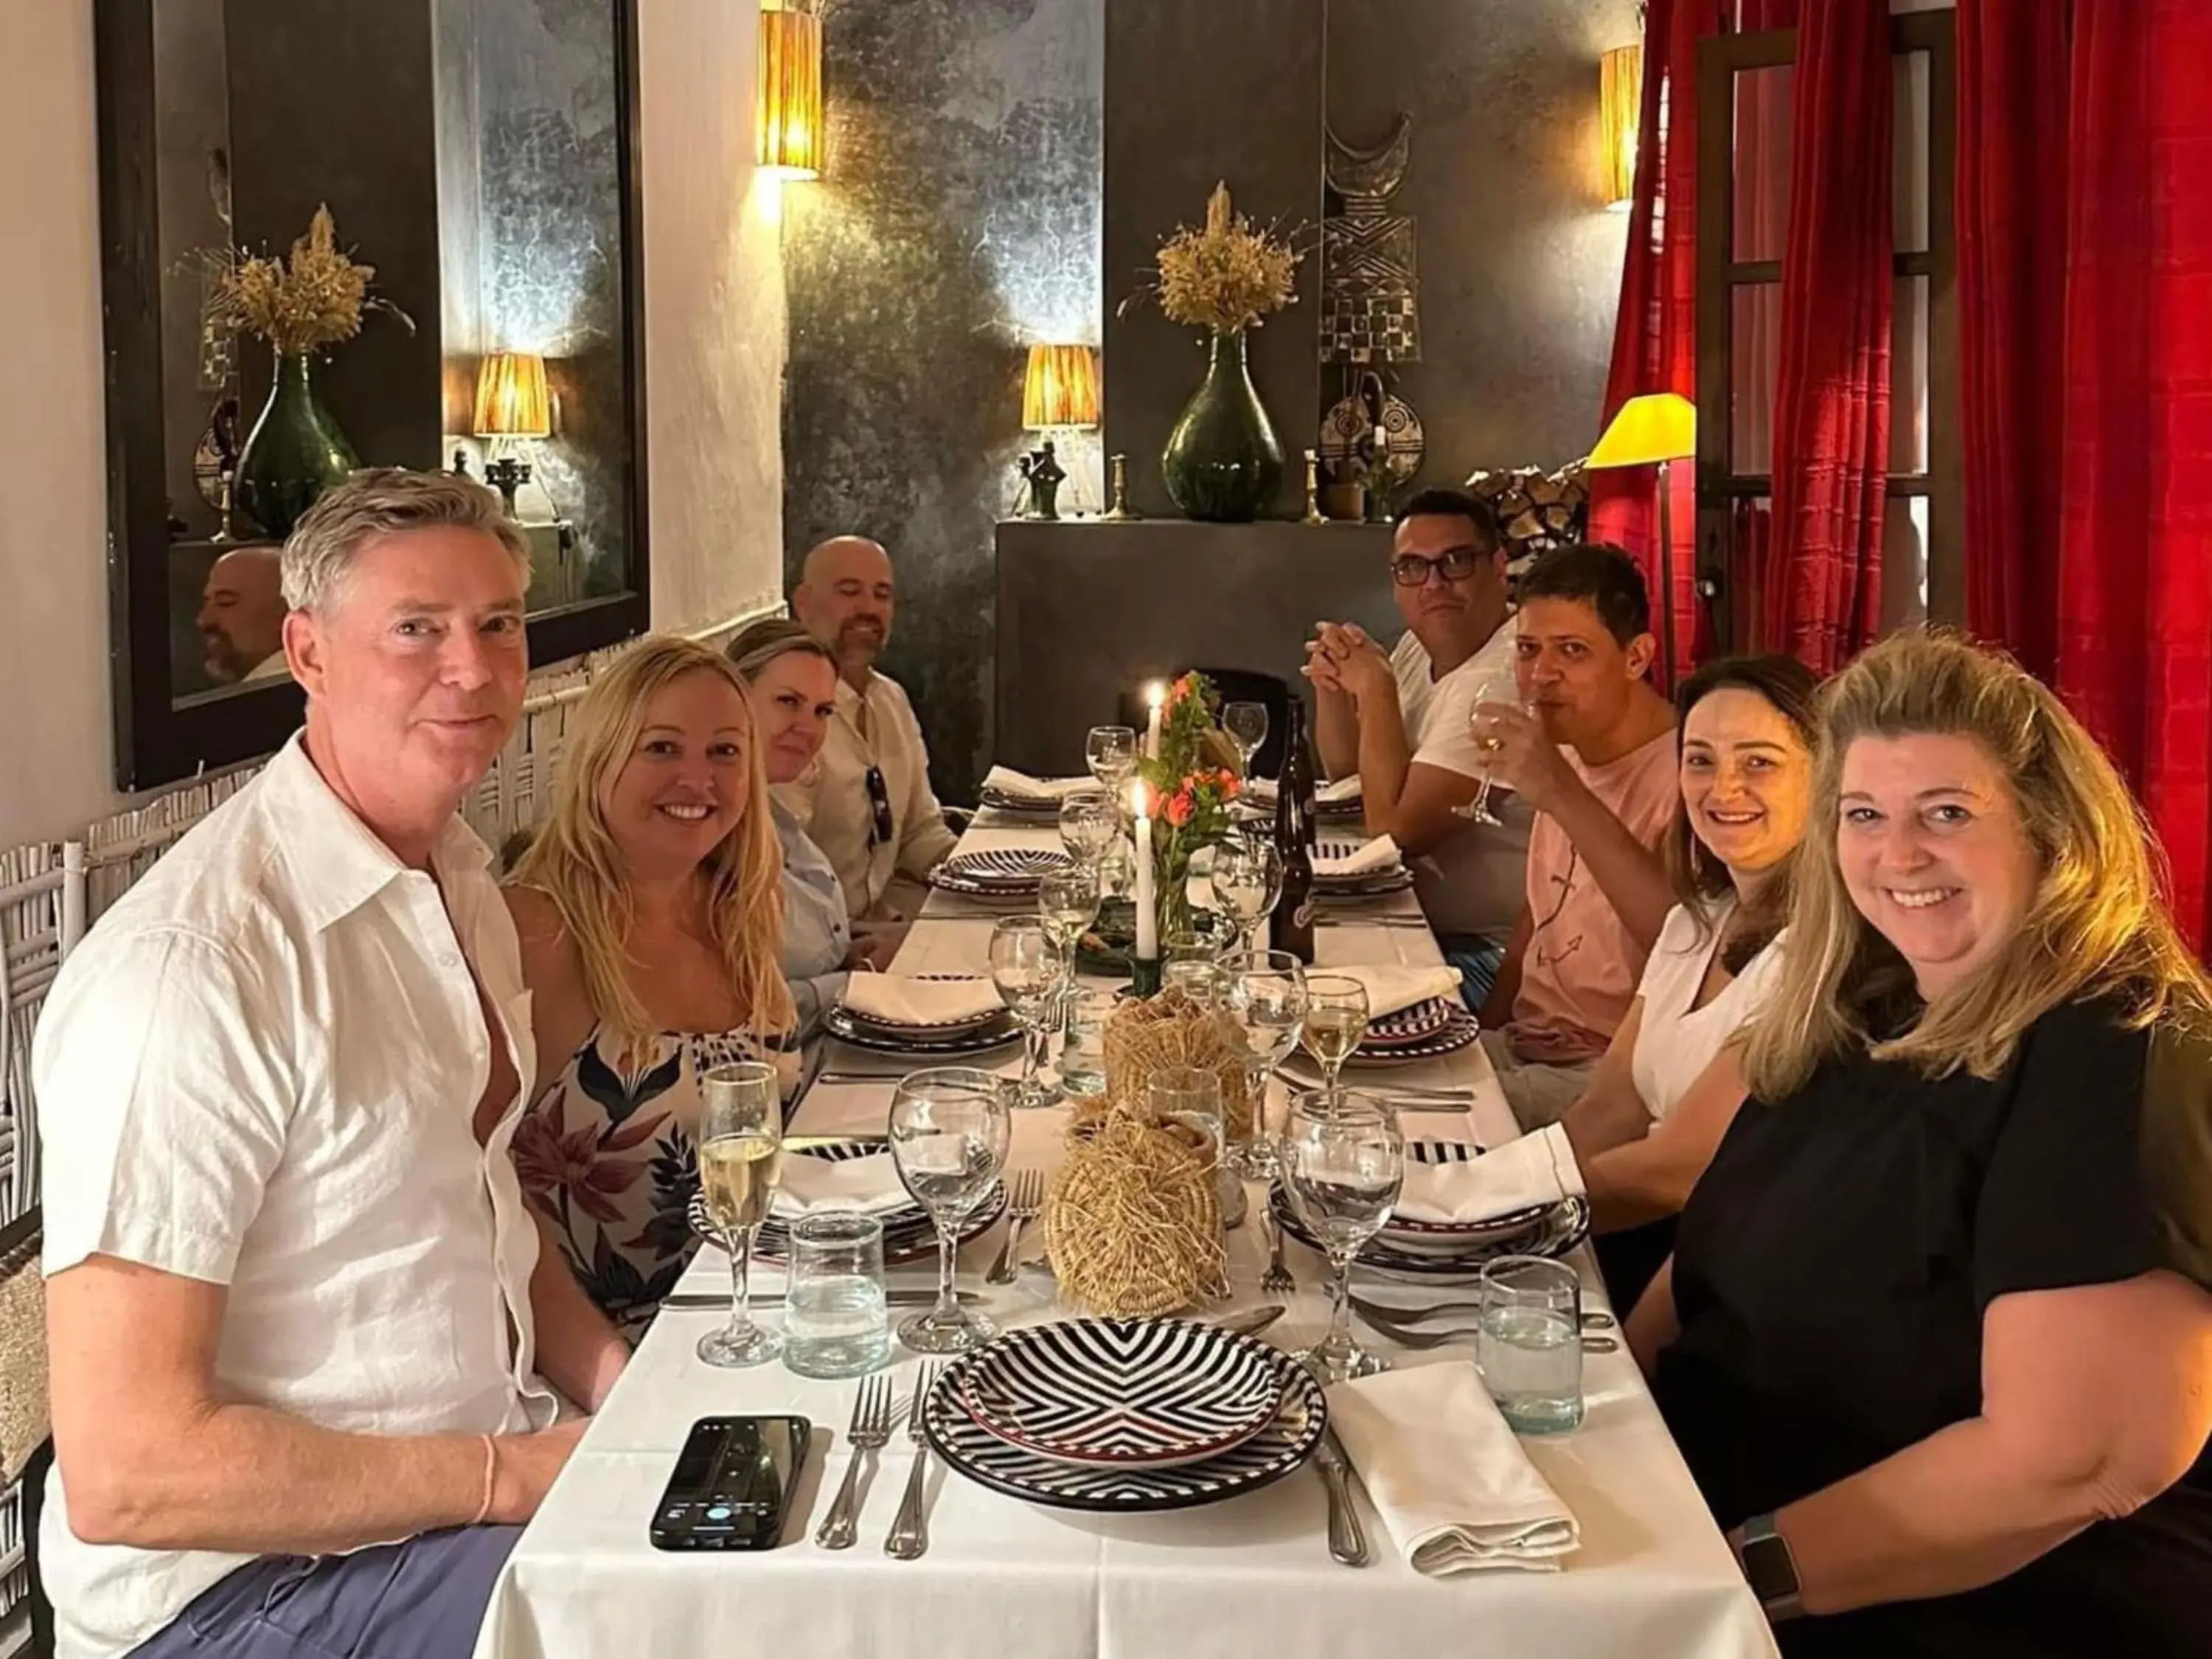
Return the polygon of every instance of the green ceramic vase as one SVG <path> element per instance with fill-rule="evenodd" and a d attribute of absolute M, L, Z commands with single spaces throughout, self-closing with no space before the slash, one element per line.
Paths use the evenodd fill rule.
<path fill-rule="evenodd" d="M 239 460 L 234 491 L 234 502 L 270 538 L 284 538 L 319 495 L 360 465 L 356 454 L 315 390 L 312 359 L 305 354 L 277 356 L 270 397 L 255 423 Z"/>
<path fill-rule="evenodd" d="M 1251 521 L 1269 504 L 1279 483 L 1284 463 L 1283 451 L 1249 374 L 1245 333 L 1215 333 L 1211 341 L 1207 376 L 1171 430 L 1162 459 L 1165 485 L 1176 507 L 1189 519 L 1220 522 Z"/>

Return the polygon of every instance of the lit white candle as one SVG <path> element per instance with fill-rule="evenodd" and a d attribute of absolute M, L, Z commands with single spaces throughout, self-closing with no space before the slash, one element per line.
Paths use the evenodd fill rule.
<path fill-rule="evenodd" d="M 1143 961 L 1157 960 L 1159 953 L 1156 910 L 1152 825 L 1147 793 L 1142 781 L 1133 784 L 1132 793 L 1135 842 L 1134 900 L 1137 958 Z"/>
<path fill-rule="evenodd" d="M 1161 683 L 1154 680 L 1146 686 L 1146 696 L 1149 711 L 1145 751 L 1146 758 L 1157 761 L 1159 757 L 1162 732 L 1163 708 L 1166 695 L 1166 687 Z"/>

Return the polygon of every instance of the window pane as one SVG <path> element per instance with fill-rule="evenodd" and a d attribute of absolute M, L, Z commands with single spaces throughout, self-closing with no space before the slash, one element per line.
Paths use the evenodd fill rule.
<path fill-rule="evenodd" d="M 1896 280 L 1893 301 L 1889 471 L 1893 473 L 1923 473 L 1929 467 L 1929 277 L 1910 276 Z"/>
<path fill-rule="evenodd" d="M 1924 624 L 1927 619 L 1930 501 L 1927 495 L 1889 496 L 1885 505 L 1883 566 L 1881 574 L 1881 617 L 1884 633 Z"/>
<path fill-rule="evenodd" d="M 1930 58 L 1926 52 L 1900 54 L 1893 59 L 1893 163 L 1894 246 L 1896 252 L 1923 252 L 1929 248 L 1929 190 Z"/>
<path fill-rule="evenodd" d="M 1732 648 L 1739 651 L 1771 649 L 1773 645 L 1759 637 L 1760 587 L 1773 537 L 1772 502 L 1770 497 L 1741 498 L 1733 504 L 1729 528 L 1729 571 L 1726 599 L 1729 618 L 1729 639 Z"/>
<path fill-rule="evenodd" d="M 1784 64 L 1739 71 L 1734 78 L 1733 259 L 1739 261 L 1782 259 L 1786 241 L 1795 65 Z"/>
<path fill-rule="evenodd" d="M 1736 477 L 1771 472 L 1771 440 L 1781 319 L 1780 287 L 1778 283 L 1741 285 L 1731 289 L 1729 471 Z"/>

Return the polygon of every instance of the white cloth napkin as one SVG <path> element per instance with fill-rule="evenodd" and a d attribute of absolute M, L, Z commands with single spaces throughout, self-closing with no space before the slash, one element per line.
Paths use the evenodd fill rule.
<path fill-rule="evenodd" d="M 1402 864 L 1401 851 L 1394 839 L 1387 835 L 1366 842 L 1351 854 L 1339 856 L 1323 855 L 1315 857 L 1312 861 L 1316 877 L 1349 877 L 1382 872 L 1396 869 Z"/>
<path fill-rule="evenodd" d="M 1361 780 L 1357 774 L 1319 784 L 1315 792 L 1316 805 L 1340 805 L 1360 799 L 1362 796 Z M 1278 793 L 1278 784 L 1273 779 L 1251 780 L 1243 792 L 1256 799 L 1273 801 Z"/>
<path fill-rule="evenodd" d="M 993 765 L 984 781 L 983 788 L 1012 797 L 1060 801 L 1079 793 L 1100 790 L 1103 787 L 1089 775 L 1076 778 L 1040 779 L 1005 766 Z"/>
<path fill-rule="evenodd" d="M 854 973 L 848 977 L 842 1005 L 856 1013 L 881 1023 L 909 1025 L 946 1024 L 999 1011 L 1004 1005 L 995 987 L 988 978 L 927 980 L 878 973 Z"/>
<path fill-rule="evenodd" d="M 1462 985 L 1458 970 L 1446 964 L 1421 968 L 1370 964 L 1346 967 L 1331 967 L 1312 970 L 1316 974 L 1359 980 L 1367 991 L 1370 1021 L 1439 997 L 1457 997 Z"/>
<path fill-rule="evenodd" d="M 1331 1423 L 1396 1547 L 1415 1571 L 1437 1577 L 1500 1568 L 1557 1572 L 1563 1556 L 1579 1547 L 1578 1522 L 1528 1460 L 1470 1362 L 1450 1361 L 1413 1366 L 1332 1387 L 1328 1392 Z"/>
<path fill-rule="evenodd" d="M 772 1202 L 772 1212 L 779 1218 L 793 1218 L 837 1210 L 878 1215 L 913 1203 L 899 1178 L 891 1155 L 884 1153 L 838 1161 L 800 1155 L 787 1155 L 782 1161 L 779 1184 Z"/>
<path fill-rule="evenodd" d="M 1586 1187 L 1562 1125 L 1554 1124 L 1488 1151 L 1468 1161 L 1429 1164 L 1407 1161 L 1401 1192 L 1393 1214 L 1409 1219 L 1440 1223 L 1485 1221 L 1536 1205 L 1547 1205 L 1584 1194 Z"/>

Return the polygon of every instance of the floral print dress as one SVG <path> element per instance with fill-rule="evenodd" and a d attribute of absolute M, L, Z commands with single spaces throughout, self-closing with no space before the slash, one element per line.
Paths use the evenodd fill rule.
<path fill-rule="evenodd" d="M 595 1030 L 572 1057 L 555 1086 L 528 1109 L 512 1143 L 512 1156 L 526 1199 L 552 1224 L 550 1229 L 584 1290 L 634 1346 L 682 1275 L 700 1243 L 686 1216 L 700 1182 L 694 1131 L 699 1118 L 698 1076 L 717 1066 L 765 1059 L 782 1071 L 787 1100 L 799 1073 L 795 1049 L 747 1033 L 662 1033 L 639 1048 L 625 1048 L 602 1030 Z"/>

